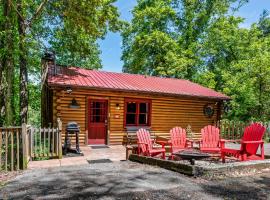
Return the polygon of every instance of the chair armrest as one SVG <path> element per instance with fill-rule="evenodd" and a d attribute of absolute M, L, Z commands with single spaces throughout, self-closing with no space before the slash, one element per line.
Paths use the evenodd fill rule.
<path fill-rule="evenodd" d="M 241 142 L 243 140 L 232 140 L 220 139 L 220 142 L 224 143 L 225 142 Z"/>
<path fill-rule="evenodd" d="M 147 143 L 137 142 L 138 146 L 139 149 L 142 144 L 145 145 L 146 145 L 146 151 L 150 150 L 149 149 L 149 147 Z"/>
<path fill-rule="evenodd" d="M 261 140 L 259 141 L 242 141 L 243 144 L 260 144 L 265 142 Z"/>
<path fill-rule="evenodd" d="M 146 144 L 148 143 L 137 142 L 137 144 Z"/>

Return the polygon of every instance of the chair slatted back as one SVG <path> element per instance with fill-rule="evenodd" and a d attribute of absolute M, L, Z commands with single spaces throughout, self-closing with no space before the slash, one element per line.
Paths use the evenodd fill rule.
<path fill-rule="evenodd" d="M 149 145 L 148 146 L 148 149 L 151 150 L 152 150 L 153 146 L 152 148 L 152 142 L 151 137 L 149 131 L 148 131 L 145 129 L 142 128 L 138 130 L 136 134 L 137 134 L 137 138 L 139 143 L 143 143 L 144 144 L 140 144 L 141 150 L 144 154 L 146 152 L 147 148 L 145 144 Z"/>
<path fill-rule="evenodd" d="M 186 130 L 180 127 L 174 127 L 174 128 L 170 130 L 170 134 L 172 146 L 175 147 L 185 148 L 186 144 Z"/>
<path fill-rule="evenodd" d="M 242 141 L 258 141 L 262 140 L 265 133 L 266 129 L 262 124 L 258 123 L 254 123 L 245 128 L 243 136 Z M 246 144 L 246 148 L 245 149 L 248 154 L 256 154 L 259 146 L 259 144 Z M 243 144 L 241 147 L 241 150 L 243 150 Z"/>
<path fill-rule="evenodd" d="M 201 128 L 202 140 L 201 148 L 202 147 L 207 148 L 214 148 L 218 147 L 220 138 L 220 132 L 219 128 L 216 127 L 211 125 L 207 125 L 209 126 L 205 126 L 202 130 Z"/>

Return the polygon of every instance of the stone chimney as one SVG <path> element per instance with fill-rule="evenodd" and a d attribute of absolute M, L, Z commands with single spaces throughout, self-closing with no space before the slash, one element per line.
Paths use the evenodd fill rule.
<path fill-rule="evenodd" d="M 49 66 L 51 66 L 53 69 L 54 70 L 50 72 L 54 73 L 52 74 L 55 75 L 57 74 L 57 70 L 55 58 L 55 53 L 52 51 L 49 51 L 45 52 L 43 57 L 42 58 L 42 74 L 43 76 L 45 72 L 46 76 L 48 71 Z"/>

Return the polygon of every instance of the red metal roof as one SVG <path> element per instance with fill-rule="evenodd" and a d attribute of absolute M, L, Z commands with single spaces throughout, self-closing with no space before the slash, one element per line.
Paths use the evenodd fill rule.
<path fill-rule="evenodd" d="M 57 66 L 57 72 L 54 76 L 51 67 L 48 74 L 48 82 L 49 86 L 61 86 L 68 87 L 66 86 L 81 87 L 107 89 L 111 90 L 130 91 L 153 93 L 157 93 L 171 95 L 190 96 L 208 98 L 218 99 L 225 100 L 230 99 L 228 96 L 187 80 L 171 78 L 166 78 L 140 75 L 136 74 L 120 73 L 109 72 L 94 70 L 89 70 L 81 68 L 75 67 L 69 67 Z"/>

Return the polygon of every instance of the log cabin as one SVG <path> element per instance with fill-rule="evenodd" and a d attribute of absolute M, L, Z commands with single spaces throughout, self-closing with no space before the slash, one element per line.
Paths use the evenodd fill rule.
<path fill-rule="evenodd" d="M 42 113 L 42 125 L 55 124 L 58 117 L 62 120 L 64 128 L 67 123 L 72 121 L 78 123 L 80 127 L 79 142 L 85 145 L 115 145 L 124 143 L 126 134 L 129 128 L 133 128 L 137 129 L 143 127 L 148 129 L 157 136 L 168 136 L 170 129 L 176 126 L 180 126 L 184 128 L 190 126 L 193 132 L 200 132 L 200 129 L 207 125 L 216 123 L 221 117 L 223 102 L 229 100 L 229 97 L 213 90 L 187 80 L 171 78 L 156 77 L 134 74 L 108 72 L 95 70 L 91 70 L 75 67 L 60 66 L 49 60 L 44 60 L 43 66 Z"/>

